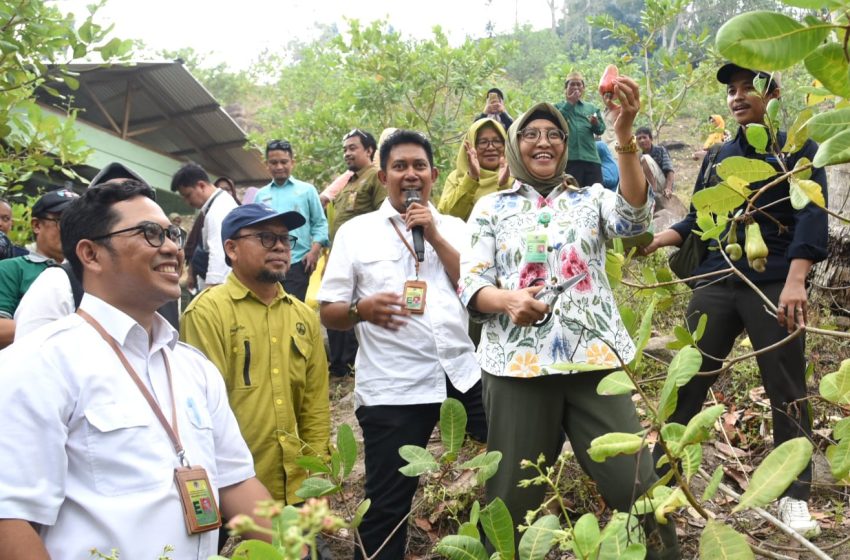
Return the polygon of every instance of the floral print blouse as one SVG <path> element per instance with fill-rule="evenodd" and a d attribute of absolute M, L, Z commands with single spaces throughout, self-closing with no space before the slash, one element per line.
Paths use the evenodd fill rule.
<path fill-rule="evenodd" d="M 605 270 L 607 238 L 635 236 L 646 231 L 651 221 L 654 202 L 651 196 L 642 208 L 633 207 L 617 193 L 605 189 L 600 185 L 577 189 L 559 186 L 544 198 L 531 187 L 518 181 L 512 189 L 485 196 L 477 202 L 467 223 L 471 242 L 461 255 L 461 275 L 458 292 L 466 307 L 477 291 L 488 286 L 512 290 L 545 283 L 560 282 L 586 271 L 586 278 L 559 296 L 551 307 L 552 317 L 540 327 L 521 327 L 512 323 L 507 314 L 483 314 L 470 310 L 472 319 L 484 322 L 482 337 L 477 353 L 480 366 L 484 371 L 497 376 L 526 377 L 568 373 L 552 368 L 554 364 L 569 362 L 619 367 L 618 355 L 626 364 L 634 357 L 635 347 L 622 322 Z M 529 242 L 546 248 L 535 255 L 526 249 Z"/>

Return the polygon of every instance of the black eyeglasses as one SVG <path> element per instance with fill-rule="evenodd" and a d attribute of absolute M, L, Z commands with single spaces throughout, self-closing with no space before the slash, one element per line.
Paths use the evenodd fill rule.
<path fill-rule="evenodd" d="M 561 144 L 566 140 L 566 135 L 561 129 L 549 129 L 543 130 L 536 128 L 524 128 L 518 132 L 518 134 L 522 140 L 531 143 L 536 143 L 544 132 L 549 142 L 553 144 Z"/>
<path fill-rule="evenodd" d="M 157 223 L 153 222 L 144 222 L 139 225 L 115 231 L 98 237 L 90 238 L 91 241 L 95 241 L 109 238 L 122 233 L 133 232 L 135 234 L 142 233 L 146 241 L 151 247 L 158 248 L 163 246 L 166 237 L 176 244 L 179 248 L 183 248 L 185 241 L 181 228 L 175 225 L 171 225 L 164 227 Z"/>
<path fill-rule="evenodd" d="M 266 147 L 266 151 L 279 150 L 290 152 L 292 152 L 292 147 L 290 142 L 286 141 L 277 140 L 273 140 L 268 143 Z"/>
<path fill-rule="evenodd" d="M 484 149 L 488 148 L 492 146 L 496 148 L 500 148 L 504 146 L 505 142 L 500 138 L 494 138 L 492 139 L 481 139 L 477 140 L 476 144 L 477 148 Z"/>
<path fill-rule="evenodd" d="M 273 249 L 279 240 L 285 247 L 291 247 L 297 243 L 297 237 L 286 234 L 277 234 L 272 232 L 264 231 L 262 232 L 244 234 L 239 236 L 230 237 L 234 240 L 249 237 L 253 237 L 258 239 L 263 247 L 267 249 Z"/>

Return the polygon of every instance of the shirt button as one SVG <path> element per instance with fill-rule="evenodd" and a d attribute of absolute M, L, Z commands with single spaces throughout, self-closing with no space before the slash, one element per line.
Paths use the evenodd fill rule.
<path fill-rule="evenodd" d="M 271 371 L 275 374 L 278 374 L 279 373 L 279 369 L 277 368 L 275 368 Z"/>
<path fill-rule="evenodd" d="M 232 350 L 233 352 L 237 352 L 238 351 L 238 347 L 234 346 Z"/>
<path fill-rule="evenodd" d="M 275 401 L 277 405 L 281 405 L 283 404 L 283 400 L 281 399 L 276 399 L 276 401 Z"/>
<path fill-rule="evenodd" d="M 278 438 L 281 443 L 284 443 L 286 439 L 285 436 L 281 436 Z"/>
<path fill-rule="evenodd" d="M 271 342 L 273 343 L 277 343 L 277 339 L 276 337 L 272 337 Z"/>

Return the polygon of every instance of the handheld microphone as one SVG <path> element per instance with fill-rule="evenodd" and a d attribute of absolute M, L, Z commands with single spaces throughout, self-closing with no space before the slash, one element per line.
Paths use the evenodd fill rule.
<path fill-rule="evenodd" d="M 416 257 L 419 262 L 424 262 L 424 256 L 425 252 L 424 245 L 423 226 L 414 226 L 412 229 L 413 244 Z M 408 208 L 413 203 L 420 203 L 421 201 L 420 193 L 418 191 L 410 190 L 405 190 L 405 207 Z"/>

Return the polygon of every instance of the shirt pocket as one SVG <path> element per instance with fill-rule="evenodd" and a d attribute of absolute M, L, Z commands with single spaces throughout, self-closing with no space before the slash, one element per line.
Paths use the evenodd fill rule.
<path fill-rule="evenodd" d="M 172 462 L 169 453 L 174 454 L 173 447 L 162 427 L 155 422 L 145 402 L 143 409 L 139 404 L 108 403 L 93 406 L 83 411 L 87 424 L 86 442 L 89 465 L 96 489 L 104 495 L 118 496 L 146 490 L 172 483 L 171 468 Z"/>
<path fill-rule="evenodd" d="M 238 326 L 231 330 L 231 347 L 230 370 L 226 377 L 227 390 L 249 391 L 256 388 L 255 369 L 253 363 L 255 359 L 254 352 L 255 348 L 253 342 L 250 337 L 246 335 L 246 329 Z"/>
<path fill-rule="evenodd" d="M 377 292 L 388 291 L 401 294 L 405 279 L 405 269 L 402 262 L 402 251 L 400 247 L 391 246 L 389 247 L 365 247 L 361 256 L 362 270 L 358 277 L 358 283 L 362 288 L 362 293 L 369 295 Z M 409 257 L 412 264 L 412 256 Z"/>

